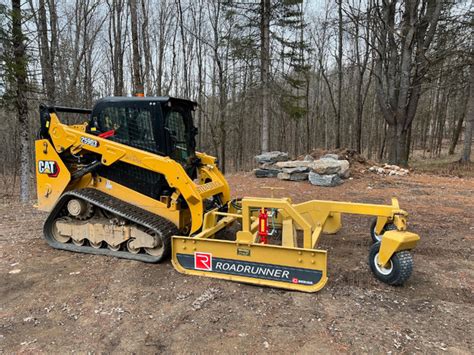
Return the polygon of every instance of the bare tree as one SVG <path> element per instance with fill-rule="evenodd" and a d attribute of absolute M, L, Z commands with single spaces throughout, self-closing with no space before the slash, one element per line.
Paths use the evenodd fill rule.
<path fill-rule="evenodd" d="M 113 94 L 116 96 L 123 96 L 124 76 L 123 68 L 124 64 L 124 41 L 123 30 L 126 29 L 126 22 L 123 21 L 124 13 L 124 0 L 107 0 L 108 10 L 109 8 L 109 14 L 108 37 L 113 79 Z"/>
<path fill-rule="evenodd" d="M 271 0 L 260 0 L 260 7 L 261 15 L 260 20 L 260 34 L 261 38 L 260 51 L 260 66 L 262 89 L 262 102 L 261 100 L 262 124 L 261 151 L 266 153 L 269 149 L 270 129 L 270 121 L 269 116 L 270 112 L 269 88 L 270 66 L 270 29 L 271 7 Z"/>
<path fill-rule="evenodd" d="M 16 93 L 15 105 L 18 119 L 20 136 L 20 198 L 23 203 L 29 200 L 30 191 L 29 187 L 30 171 L 30 132 L 28 119 L 27 78 L 27 59 L 25 45 L 25 37 L 22 28 L 23 17 L 22 13 L 20 0 L 12 0 L 12 9 L 11 13 L 12 23 L 12 37 L 11 41 L 13 52 L 13 74 L 15 79 Z"/>
<path fill-rule="evenodd" d="M 29 0 L 30 5 L 38 32 L 38 39 L 42 77 L 42 81 L 45 88 L 47 101 L 52 105 L 55 101 L 55 73 L 54 69 L 55 57 L 55 52 L 57 44 L 57 19 L 54 0 L 49 0 L 48 5 L 50 12 L 50 28 L 48 28 L 47 13 L 45 0 L 39 0 L 37 12 L 35 11 L 33 1 Z M 49 42 L 48 33 L 51 33 L 51 43 Z"/>
<path fill-rule="evenodd" d="M 442 2 L 437 0 L 407 1 L 392 0 L 390 1 L 376 2 L 377 16 L 374 32 L 376 39 L 376 63 L 375 67 L 377 96 L 380 108 L 389 127 L 388 157 L 391 163 L 404 165 L 408 165 L 409 145 L 409 132 L 417 109 L 423 83 L 429 67 L 428 50 L 434 38 L 442 7 Z"/>
<path fill-rule="evenodd" d="M 129 0 L 129 5 L 131 25 L 132 49 L 132 72 L 133 92 L 135 95 L 144 93 L 144 87 L 143 82 L 141 60 L 139 47 L 138 28 L 138 21 L 137 0 Z"/>
<path fill-rule="evenodd" d="M 355 149 L 362 154 L 362 132 L 364 108 L 371 82 L 372 76 L 370 75 L 366 78 L 367 71 L 372 69 L 369 65 L 373 66 L 373 61 L 369 64 L 370 54 L 370 28 L 372 8 L 368 4 L 364 12 L 362 8 L 361 0 L 356 0 L 356 5 L 351 6 L 347 14 L 353 25 L 354 32 L 352 33 L 355 53 L 356 75 L 355 93 L 356 97 L 356 108 L 355 131 L 354 140 L 355 138 Z"/>
<path fill-rule="evenodd" d="M 467 111 L 466 128 L 465 126 L 464 142 L 463 151 L 461 159 L 461 163 L 469 163 L 471 156 L 471 150 L 474 125 L 474 65 L 471 64 L 470 69 L 470 85 Z"/>
<path fill-rule="evenodd" d="M 337 92 L 337 107 L 335 121 L 335 148 L 341 148 L 341 118 L 342 96 L 343 70 L 342 62 L 343 50 L 343 21 L 342 0 L 337 0 L 338 10 L 338 50 L 336 58 L 337 64 L 338 79 Z"/>

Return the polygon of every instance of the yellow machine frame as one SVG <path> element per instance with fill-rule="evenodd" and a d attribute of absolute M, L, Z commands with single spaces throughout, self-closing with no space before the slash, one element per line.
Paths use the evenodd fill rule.
<path fill-rule="evenodd" d="M 407 213 L 399 208 L 398 201 L 394 198 L 391 205 L 379 205 L 315 200 L 293 205 L 289 198 L 243 198 L 241 210 L 225 213 L 214 210 L 205 214 L 202 232 L 192 237 L 173 237 L 173 266 L 182 273 L 220 278 L 236 281 L 309 292 L 319 291 L 327 283 L 327 251 L 316 249 L 321 233 L 334 234 L 341 228 L 341 213 L 378 216 L 378 234 L 388 221 L 393 222 L 398 230 L 386 232 L 382 239 L 379 260 L 381 266 L 386 266 L 393 254 L 399 251 L 413 249 L 419 240 L 419 235 L 405 231 Z M 278 215 L 274 223 L 277 228 L 281 229 L 281 245 L 263 244 L 259 242 L 257 211 L 262 208 L 277 211 Z M 216 233 L 237 221 L 241 222 L 242 230 L 237 232 L 234 241 L 219 240 L 213 239 Z M 271 277 L 256 277 L 249 272 L 245 273 L 245 267 L 249 265 L 254 266 L 254 270 L 259 267 L 266 267 Z M 205 268 L 196 269 L 196 257 L 202 254 L 208 254 L 213 261 L 205 271 Z M 274 277 L 274 273 L 283 274 L 275 270 L 289 270 L 288 277 Z M 302 231 L 302 240 L 298 241 L 298 231 Z M 229 266 L 227 271 L 223 269 L 226 262 Z M 238 272 L 239 265 L 244 272 Z M 194 256 L 194 266 L 190 261 Z M 221 267 L 216 271 L 219 261 Z M 296 278 L 295 274 L 303 276 Z"/>

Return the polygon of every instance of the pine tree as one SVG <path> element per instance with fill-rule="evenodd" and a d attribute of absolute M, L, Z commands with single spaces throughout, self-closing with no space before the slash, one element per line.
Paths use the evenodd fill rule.
<path fill-rule="evenodd" d="M 305 59 L 310 48 L 304 39 L 305 24 L 303 17 L 303 0 L 264 0 L 251 2 L 229 1 L 224 2 L 228 17 L 232 16 L 236 18 L 236 24 L 234 34 L 230 37 L 233 58 L 254 63 L 260 74 L 261 103 L 261 152 L 270 150 L 271 108 L 271 102 L 278 102 L 280 107 L 289 118 L 300 120 L 307 115 L 307 95 L 309 68 Z M 276 55 L 285 61 L 287 70 L 283 73 L 277 73 L 273 65 Z M 272 79 L 275 73 L 283 75 L 283 81 L 277 82 Z"/>

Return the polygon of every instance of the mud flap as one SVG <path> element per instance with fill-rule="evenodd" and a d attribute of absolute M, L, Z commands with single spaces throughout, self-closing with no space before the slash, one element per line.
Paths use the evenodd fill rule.
<path fill-rule="evenodd" d="M 307 292 L 315 292 L 323 288 L 327 281 L 327 252 L 320 250 L 293 248 L 272 245 L 254 244 L 241 244 L 231 241 L 193 238 L 174 236 L 172 242 L 172 263 L 177 271 L 186 274 L 210 277 L 264 286 L 274 287 Z"/>
<path fill-rule="evenodd" d="M 417 234 L 409 232 L 403 231 L 392 230 L 390 231 L 386 231 L 383 235 L 380 248 L 379 259 L 378 259 L 381 266 L 383 266 L 387 264 L 394 253 L 399 251 L 406 250 L 410 250 L 415 248 L 420 238 Z"/>

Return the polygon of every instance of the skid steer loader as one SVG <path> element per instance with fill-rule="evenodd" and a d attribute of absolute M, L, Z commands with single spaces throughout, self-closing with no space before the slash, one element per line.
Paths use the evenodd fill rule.
<path fill-rule="evenodd" d="M 345 213 L 375 216 L 370 233 L 374 243 L 369 254 L 369 265 L 376 277 L 387 284 L 401 285 L 410 277 L 413 262 L 409 251 L 416 246 L 420 236 L 406 231 L 407 213 L 400 208 L 395 198 L 390 205 L 378 205 L 314 200 L 294 205 L 289 198 L 251 198 L 232 199 L 228 183 L 218 168 L 214 157 L 195 151 L 195 137 L 197 130 L 193 125 L 192 113 L 197 103 L 186 100 L 167 97 L 110 97 L 99 100 L 92 110 L 40 105 L 41 128 L 35 144 L 38 204 L 38 209 L 50 212 L 44 224 L 44 238 L 55 249 L 112 256 L 145 262 L 160 262 L 171 255 L 173 265 L 179 272 L 247 283 L 310 292 L 319 291 L 327 282 L 327 251 L 317 248 L 321 234 L 335 234 L 341 227 L 341 215 Z M 60 121 L 59 114 L 63 122 L 84 114 L 83 124 L 67 124 Z"/>

